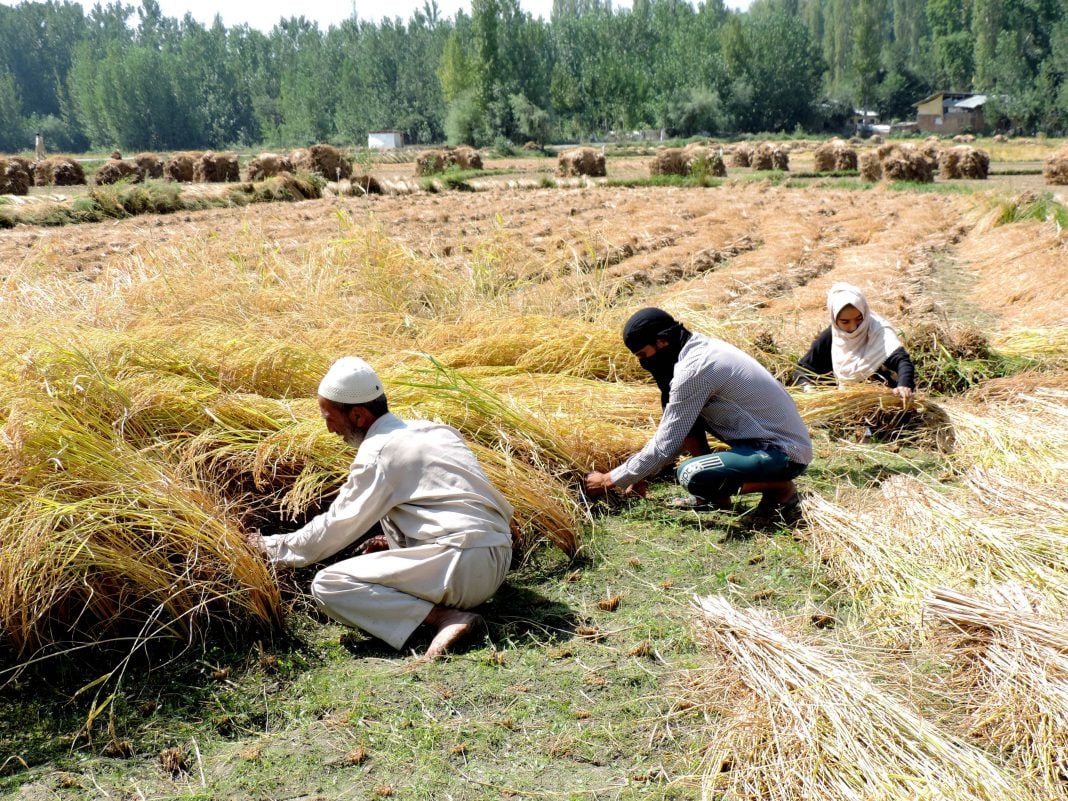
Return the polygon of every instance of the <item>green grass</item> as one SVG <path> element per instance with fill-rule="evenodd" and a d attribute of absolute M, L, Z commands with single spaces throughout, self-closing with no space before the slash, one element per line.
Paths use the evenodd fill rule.
<path fill-rule="evenodd" d="M 708 176 L 690 175 L 685 176 L 679 175 L 657 175 L 619 179 L 608 179 L 604 184 L 609 187 L 627 188 L 650 187 L 675 187 L 698 188 L 713 188 L 725 184 L 725 179 Z"/>
<path fill-rule="evenodd" d="M 1053 221 L 1061 228 L 1068 227 L 1068 208 L 1056 200 L 1051 192 L 1044 192 L 1036 196 L 1020 196 L 1002 201 L 999 205 L 1000 210 L 996 221 L 996 225 L 1001 225 L 1028 220 Z"/>
<path fill-rule="evenodd" d="M 702 665 L 703 656 L 691 636 L 691 596 L 716 592 L 783 612 L 848 611 L 804 545 L 784 532 L 725 542 L 730 517 L 668 509 L 660 502 L 681 492 L 673 482 L 653 484 L 653 500 L 624 503 L 613 512 L 596 515 L 577 561 L 543 548 L 514 570 L 505 585 L 483 611 L 491 627 L 486 640 L 443 662 L 421 665 L 358 633 L 315 619 L 302 601 L 286 635 L 274 641 L 177 655 L 173 662 L 158 654 L 130 674 L 110 720 L 98 717 L 89 740 L 83 731 L 87 699 L 69 696 L 97 667 L 76 664 L 24 674 L 0 694 L 0 794 L 60 792 L 65 799 L 117 797 L 134 785 L 153 798 L 371 797 L 384 786 L 402 799 L 496 799 L 513 794 L 546 794 L 561 798 L 598 798 L 608 789 L 618 799 L 697 799 L 702 720 L 675 709 L 679 671 Z M 930 454 L 891 451 L 875 446 L 839 447 L 823 439 L 821 464 L 804 481 L 811 489 L 848 485 L 865 486 L 889 474 L 932 469 Z M 158 753 L 170 745 L 183 748 L 190 773 L 173 781 L 161 773 Z M 129 742 L 133 755 L 123 760 L 103 755 L 111 736 Z M 614 612 L 598 606 L 607 595 L 621 599 Z M 360 746 L 366 755 L 358 765 L 345 760 Z M 306 588 L 311 571 L 300 571 L 296 583 Z M 427 636 L 418 636 L 412 647 L 425 648 Z"/>

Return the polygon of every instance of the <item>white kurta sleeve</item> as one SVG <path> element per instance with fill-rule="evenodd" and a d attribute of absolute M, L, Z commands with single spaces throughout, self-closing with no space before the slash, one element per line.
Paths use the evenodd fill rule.
<path fill-rule="evenodd" d="M 262 538 L 262 546 L 273 563 L 296 567 L 306 566 L 333 555 L 356 540 L 387 514 L 394 504 L 393 491 L 384 471 L 375 464 L 354 464 L 344 485 L 327 511 L 315 517 L 299 530 L 292 533 Z"/>

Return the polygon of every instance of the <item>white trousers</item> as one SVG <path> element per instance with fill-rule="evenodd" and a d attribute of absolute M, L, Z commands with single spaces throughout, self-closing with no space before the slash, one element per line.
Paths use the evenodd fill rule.
<path fill-rule="evenodd" d="M 322 609 L 335 620 L 361 629 L 399 650 L 437 604 L 466 610 L 489 599 L 503 582 L 511 560 L 511 545 L 461 549 L 433 544 L 425 544 L 362 555 L 337 563 L 319 572 L 312 581 L 311 593 Z"/>

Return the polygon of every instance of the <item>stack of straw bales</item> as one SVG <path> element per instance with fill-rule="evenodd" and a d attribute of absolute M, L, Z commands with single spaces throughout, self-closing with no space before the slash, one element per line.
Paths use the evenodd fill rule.
<path fill-rule="evenodd" d="M 288 156 L 271 153 L 261 153 L 249 161 L 246 167 L 246 181 L 256 181 L 275 176 L 283 172 L 294 172 L 294 165 Z"/>
<path fill-rule="evenodd" d="M 70 186 L 87 184 L 83 166 L 73 159 L 65 157 L 50 157 L 34 163 L 34 183 L 38 186 Z"/>
<path fill-rule="evenodd" d="M 976 139 L 975 135 L 967 134 L 958 134 L 953 137 L 952 140 L 954 143 L 961 144 L 968 144 L 973 143 Z"/>
<path fill-rule="evenodd" d="M 1002 143 L 1006 143 L 1009 141 L 1009 137 L 1004 134 L 997 134 L 993 137 L 993 141 L 1000 144 Z"/>
<path fill-rule="evenodd" d="M 729 149 L 729 154 L 732 166 L 737 167 L 751 167 L 753 147 L 748 143 L 742 142 L 734 145 Z"/>
<path fill-rule="evenodd" d="M 193 168 L 193 181 L 199 183 L 235 182 L 240 180 L 239 162 L 235 153 L 216 153 L 209 150 L 194 161 Z"/>
<path fill-rule="evenodd" d="M 132 160 L 142 180 L 151 179 L 159 179 L 163 177 L 163 161 L 156 153 L 146 152 L 135 155 Z"/>
<path fill-rule="evenodd" d="M 650 175 L 690 175 L 700 172 L 712 177 L 725 177 L 727 173 L 722 157 L 718 151 L 707 146 L 694 143 L 682 148 L 660 148 L 650 163 Z"/>
<path fill-rule="evenodd" d="M 477 149 L 464 145 L 454 148 L 450 147 L 419 152 L 416 161 L 416 175 L 425 176 L 439 174 L 453 167 L 465 170 L 483 170 L 483 162 L 480 154 Z"/>
<path fill-rule="evenodd" d="M 95 185 L 111 185 L 123 180 L 132 178 L 132 182 L 137 182 L 141 180 L 141 176 L 135 164 L 131 162 L 114 159 L 109 159 L 99 168 L 94 177 Z"/>
<path fill-rule="evenodd" d="M 582 147 L 563 152 L 558 156 L 557 175 L 565 177 L 572 176 L 579 176 L 602 177 L 606 176 L 605 155 L 600 151 L 590 147 Z"/>
<path fill-rule="evenodd" d="M 1068 148 L 1062 148 L 1049 156 L 1045 162 L 1043 172 L 1045 183 L 1053 185 L 1068 185 Z"/>
<path fill-rule="evenodd" d="M 0 194 L 27 195 L 33 180 L 30 171 L 24 167 L 20 160 L 0 158 Z"/>
<path fill-rule="evenodd" d="M 942 152 L 939 164 L 939 174 L 942 179 L 969 179 L 984 180 L 988 177 L 990 160 L 988 155 L 985 151 L 965 145 L 960 145 L 947 149 Z"/>
<path fill-rule="evenodd" d="M 933 168 L 926 155 L 913 145 L 893 143 L 881 145 L 876 151 L 867 152 L 862 156 L 860 165 L 861 175 L 865 180 L 878 181 L 882 179 L 926 183 L 933 182 Z"/>
<path fill-rule="evenodd" d="M 751 157 L 751 166 L 756 171 L 766 171 L 770 170 L 789 171 L 789 152 L 787 148 L 773 143 L 763 143 L 756 148 Z"/>
<path fill-rule="evenodd" d="M 846 142 L 840 139 L 833 139 L 828 142 L 822 144 L 816 148 L 814 155 L 816 172 L 852 171 L 857 169 L 858 159 L 856 150 L 848 146 Z"/>
<path fill-rule="evenodd" d="M 352 175 L 352 165 L 350 160 L 337 148 L 331 145 L 319 143 L 306 149 L 298 149 L 291 152 L 289 158 L 294 169 L 313 173 L 317 173 L 332 181 L 348 178 Z"/>
<path fill-rule="evenodd" d="M 167 180 L 186 183 L 192 182 L 194 177 L 194 164 L 200 156 L 200 152 L 187 151 L 173 153 L 163 164 L 163 177 Z"/>

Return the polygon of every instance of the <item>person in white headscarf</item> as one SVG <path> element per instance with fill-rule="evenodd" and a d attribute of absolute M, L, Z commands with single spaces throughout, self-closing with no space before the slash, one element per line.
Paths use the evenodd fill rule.
<path fill-rule="evenodd" d="M 871 380 L 883 383 L 904 400 L 908 400 L 915 391 L 915 370 L 908 353 L 887 321 L 870 310 L 866 299 L 858 288 L 843 281 L 833 284 L 828 294 L 827 305 L 831 325 L 818 336 L 807 353 L 799 360 L 793 383 L 801 385 L 811 384 L 823 376 L 833 376 L 840 385 Z"/>
<path fill-rule="evenodd" d="M 489 480 L 458 432 L 450 426 L 423 421 L 403 421 L 390 413 L 380 379 L 363 359 L 349 356 L 336 361 L 318 386 L 318 404 L 327 429 L 358 449 L 347 478 L 329 509 L 295 532 L 274 536 L 251 535 L 250 543 L 266 552 L 273 564 L 298 567 L 320 562 L 361 540 L 378 524 L 384 532 L 362 542 L 359 555 L 321 569 L 312 580 L 311 594 L 322 609 L 339 622 L 362 629 L 399 650 L 420 625 L 429 625 L 435 633 L 425 655 L 437 658 L 484 624 L 480 615 L 467 611 L 489 599 L 503 582 L 511 561 L 512 545 L 509 522 L 514 509 Z"/>

